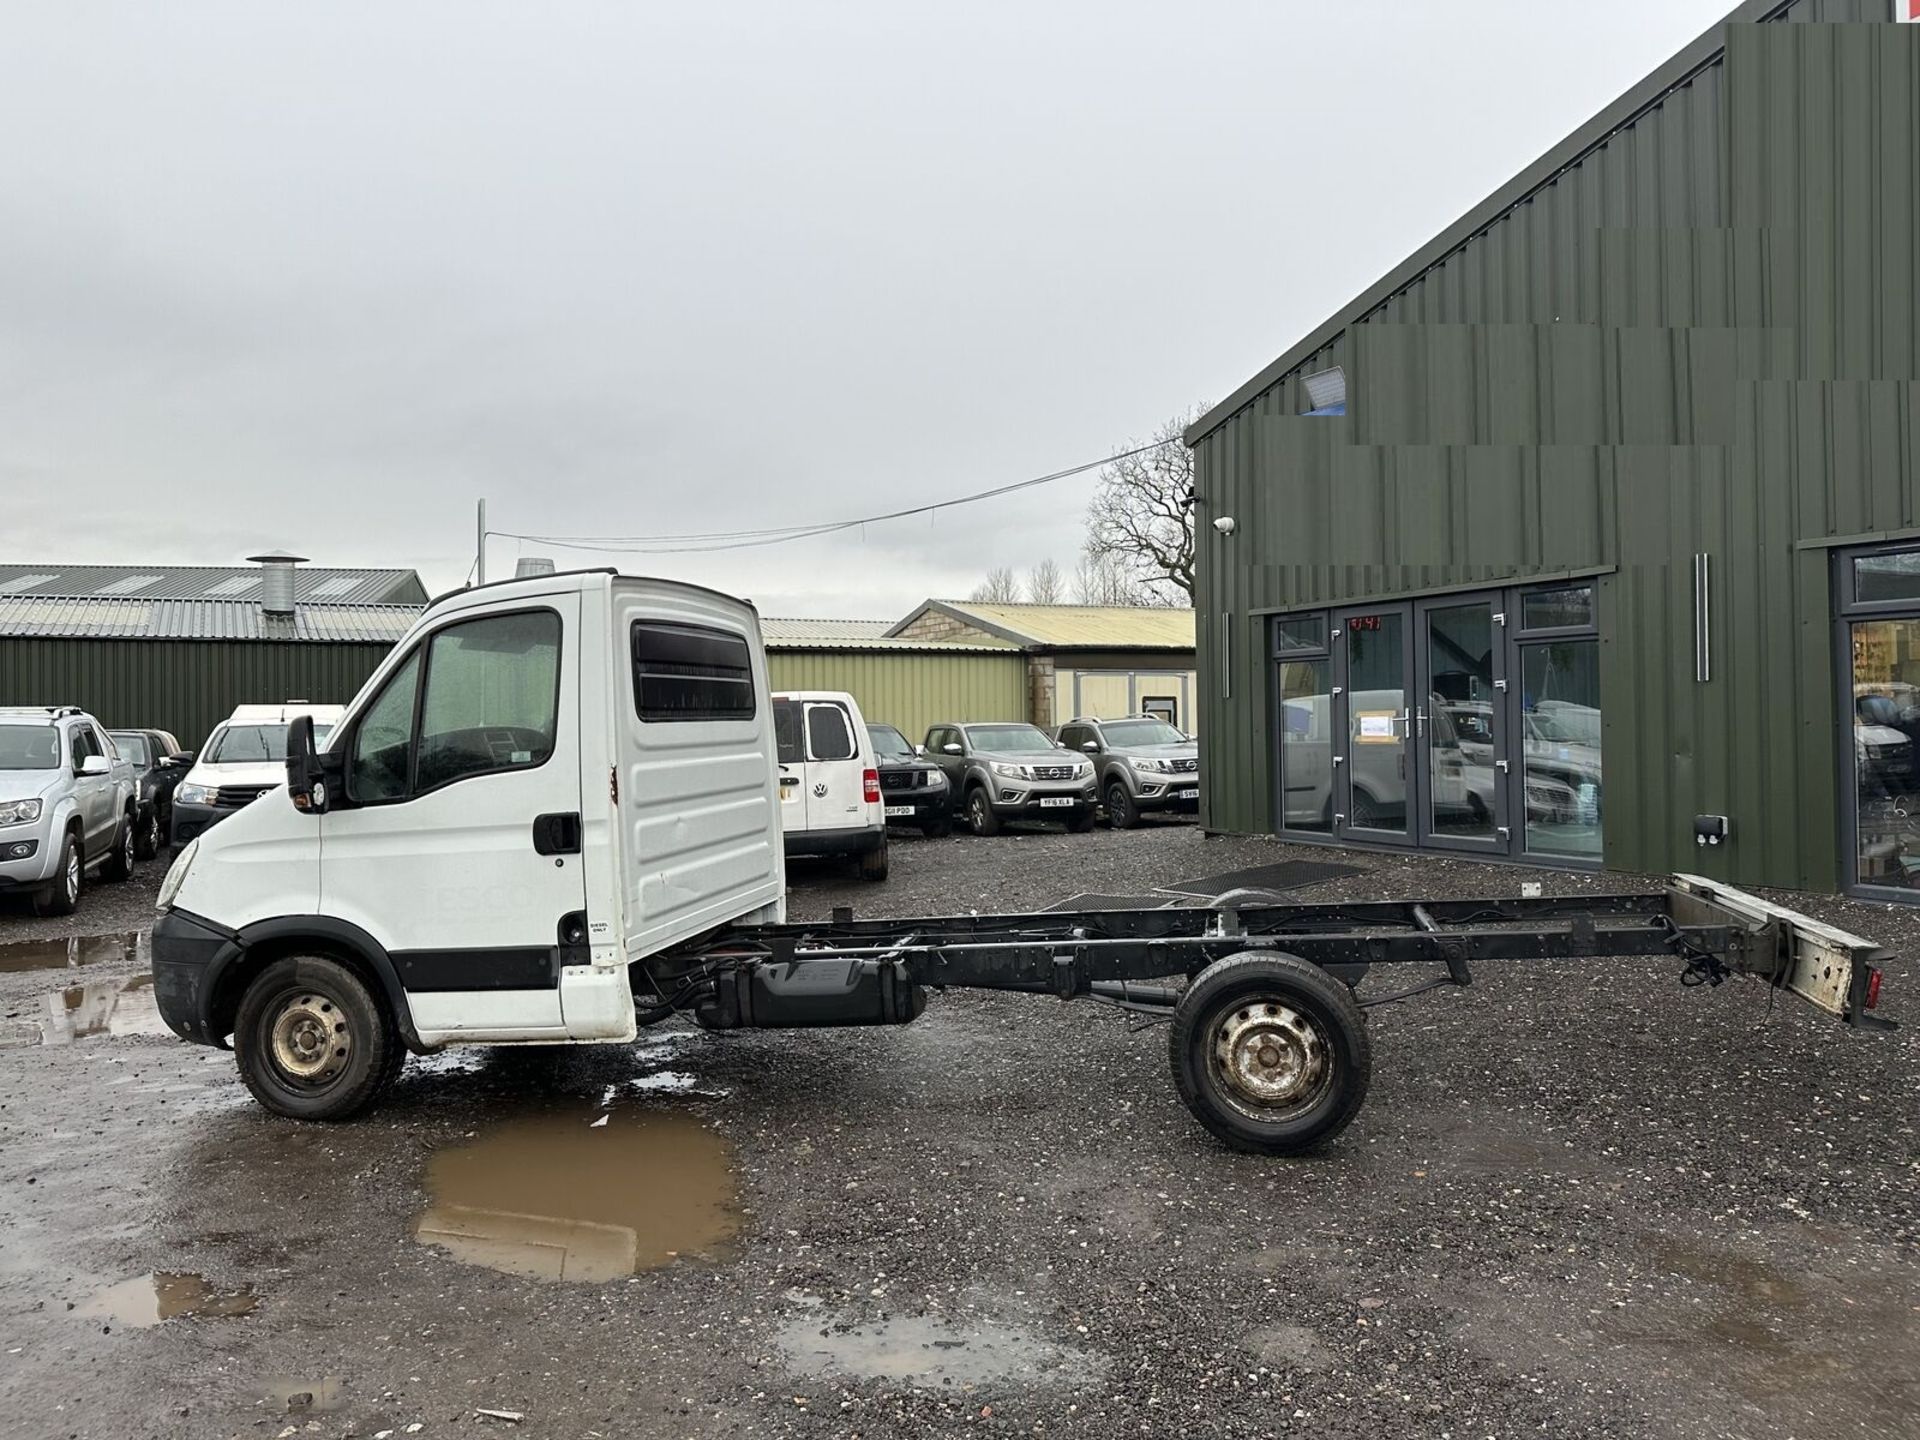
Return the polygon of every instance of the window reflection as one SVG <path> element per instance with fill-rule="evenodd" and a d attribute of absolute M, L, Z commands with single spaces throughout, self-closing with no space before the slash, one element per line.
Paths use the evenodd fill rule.
<path fill-rule="evenodd" d="M 1584 639 L 1520 646 L 1525 767 L 1526 848 L 1528 853 L 1594 859 L 1601 856 L 1602 814 L 1601 720 L 1597 639 Z"/>
<path fill-rule="evenodd" d="M 1853 757 L 1858 808 L 1858 878 L 1861 883 L 1912 887 L 1920 883 L 1920 826 L 1914 821 L 1920 797 L 1916 797 L 1915 752 L 1920 743 L 1920 619 L 1871 621 L 1852 626 Z"/>
<path fill-rule="evenodd" d="M 1324 833 L 1332 831 L 1331 779 L 1330 664 L 1329 659 L 1280 662 L 1283 812 L 1285 828 Z"/>

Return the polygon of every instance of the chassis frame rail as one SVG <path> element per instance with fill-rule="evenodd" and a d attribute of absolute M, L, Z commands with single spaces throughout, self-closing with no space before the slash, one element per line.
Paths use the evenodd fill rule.
<path fill-rule="evenodd" d="M 659 958 L 650 971 L 662 994 L 698 975 L 728 969 L 868 962 L 894 967 L 898 980 L 929 987 L 964 987 L 1074 997 L 1101 993 L 1114 984 L 1197 975 L 1212 963 L 1237 955 L 1269 951 L 1298 956 L 1354 987 L 1376 965 L 1439 963 L 1447 968 L 1446 983 L 1469 984 L 1474 961 L 1540 961 L 1675 954 L 1715 983 L 1730 973 L 1756 976 L 1800 995 L 1859 1028 L 1890 1028 L 1893 1023 L 1867 1014 L 1877 999 L 1877 964 L 1887 953 L 1870 943 L 1730 887 L 1681 874 L 1660 891 L 1577 895 L 1345 902 L 1278 902 L 1258 892 L 1236 892 L 1207 907 L 860 920 L 839 909 L 829 921 L 731 927 Z"/>

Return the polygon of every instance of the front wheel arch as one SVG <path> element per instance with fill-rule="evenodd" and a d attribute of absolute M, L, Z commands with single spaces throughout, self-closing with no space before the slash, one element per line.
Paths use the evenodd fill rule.
<path fill-rule="evenodd" d="M 355 926 L 325 917 L 285 917 L 249 925 L 234 936 L 237 953 L 213 976 L 207 1006 L 210 1032 L 224 1048 L 246 989 L 269 964 L 291 955 L 312 955 L 330 959 L 354 971 L 379 1001 L 407 1049 L 416 1054 L 432 1053 L 420 1040 L 412 1019 L 407 994 L 384 947 Z"/>

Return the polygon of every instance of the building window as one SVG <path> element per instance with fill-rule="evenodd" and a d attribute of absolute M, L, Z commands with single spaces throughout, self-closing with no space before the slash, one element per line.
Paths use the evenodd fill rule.
<path fill-rule="evenodd" d="M 1920 749 L 1920 546 L 1845 555 L 1839 563 L 1842 693 L 1842 747 L 1851 813 L 1852 885 L 1882 890 L 1920 890 L 1920 771 L 1914 758 Z"/>
<path fill-rule="evenodd" d="M 1602 853 L 1602 748 L 1598 642 L 1594 588 L 1590 582 L 1525 590 L 1519 596 L 1520 621 L 1511 672 L 1519 679 L 1520 743 L 1524 753 L 1524 842 L 1527 855 L 1599 861 Z"/>

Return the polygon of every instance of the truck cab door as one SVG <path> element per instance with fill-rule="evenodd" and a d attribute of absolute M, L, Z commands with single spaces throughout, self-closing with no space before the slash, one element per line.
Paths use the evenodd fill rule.
<path fill-rule="evenodd" d="M 386 949 L 406 990 L 421 1039 L 555 1039 L 567 1033 L 562 1007 L 562 966 L 585 963 L 587 927 L 582 809 L 579 593 L 570 592 L 531 598 L 522 607 L 467 616 L 455 612 L 388 666 L 381 687 L 351 718 L 333 747 L 342 751 L 341 791 L 321 818 L 321 913 L 363 930 Z"/>

